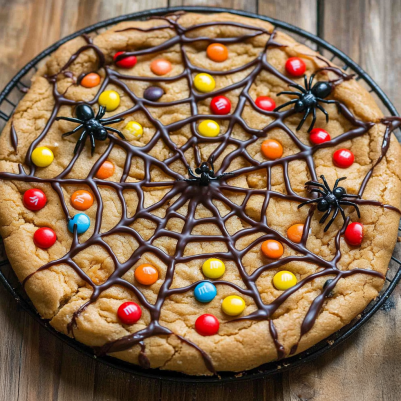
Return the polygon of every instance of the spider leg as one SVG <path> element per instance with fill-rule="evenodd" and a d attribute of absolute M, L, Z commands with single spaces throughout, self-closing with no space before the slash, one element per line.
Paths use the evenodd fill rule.
<path fill-rule="evenodd" d="M 308 133 L 312 130 L 315 124 L 316 120 L 316 111 L 315 107 L 312 108 L 313 118 L 311 124 L 308 130 Z"/>
<path fill-rule="evenodd" d="M 212 177 L 212 179 L 219 179 L 225 176 L 231 175 L 235 175 L 234 174 L 233 172 L 226 172 L 228 173 L 224 173 L 216 177 Z"/>
<path fill-rule="evenodd" d="M 290 84 L 287 86 L 293 87 L 301 91 L 302 93 L 306 93 L 305 87 L 304 89 L 301 85 L 297 84 Z"/>
<path fill-rule="evenodd" d="M 327 100 L 320 98 L 317 97 L 316 100 L 327 104 L 338 104 L 338 101 L 334 100 Z"/>
<path fill-rule="evenodd" d="M 106 130 L 114 132 L 118 134 L 121 138 L 125 140 L 126 139 L 124 135 L 118 130 L 110 127 L 105 127 Z"/>
<path fill-rule="evenodd" d="M 80 120 L 75 118 L 65 117 L 56 117 L 55 119 L 56 121 L 63 120 L 64 120 L 77 123 L 81 124 L 84 122 Z"/>
<path fill-rule="evenodd" d="M 359 195 L 347 194 L 343 196 L 346 198 L 354 198 L 359 199 L 362 197 Z"/>
<path fill-rule="evenodd" d="M 329 208 L 327 211 L 322 217 L 319 221 L 319 224 L 323 224 L 326 221 L 332 210 L 332 208 L 330 205 Z"/>
<path fill-rule="evenodd" d="M 304 85 L 306 90 L 310 90 L 310 86 L 308 86 L 307 77 L 306 73 L 304 76 Z"/>
<path fill-rule="evenodd" d="M 339 182 L 346 179 L 348 177 L 340 177 L 342 178 L 338 178 L 335 183 L 333 188 L 333 192 L 337 187 Z"/>
<path fill-rule="evenodd" d="M 117 119 L 112 120 L 108 121 L 100 120 L 98 121 L 102 123 L 102 125 L 106 125 L 113 124 L 119 122 L 123 120 L 123 118 L 119 118 Z"/>
<path fill-rule="evenodd" d="M 294 99 L 281 105 L 275 108 L 274 111 L 276 112 L 285 107 L 291 104 L 297 103 L 298 99 Z"/>
<path fill-rule="evenodd" d="M 323 174 L 322 176 L 321 174 L 320 178 L 322 179 L 325 186 L 328 191 L 331 192 L 330 188 Z"/>
<path fill-rule="evenodd" d="M 181 181 L 190 182 L 198 182 L 198 179 L 181 179 Z"/>
<path fill-rule="evenodd" d="M 80 124 L 80 125 L 73 129 L 73 130 L 66 133 L 62 134 L 62 137 L 66 137 L 73 134 L 83 127 L 83 124 Z"/>
<path fill-rule="evenodd" d="M 339 204 L 338 207 L 342 215 L 344 221 L 344 223 L 346 219 L 345 214 L 343 209 Z"/>
<path fill-rule="evenodd" d="M 195 178 L 196 179 L 197 179 L 199 178 L 195 175 L 190 167 L 188 167 L 188 171 L 189 175 Z"/>
<path fill-rule="evenodd" d="M 291 91 L 284 91 L 280 92 L 276 95 L 279 96 L 283 94 L 294 95 L 301 97 L 302 95 L 302 94 L 297 92 Z"/>
<path fill-rule="evenodd" d="M 74 154 L 76 154 L 79 148 L 83 141 L 84 143 L 85 141 L 87 136 L 87 132 L 85 131 L 83 131 L 79 139 L 78 140 L 74 149 Z"/>
<path fill-rule="evenodd" d="M 334 213 L 332 217 L 329 222 L 324 229 L 324 232 L 328 232 L 327 231 L 331 225 L 334 221 L 338 214 L 339 210 L 340 209 L 336 208 Z"/>
<path fill-rule="evenodd" d="M 100 106 L 100 107 L 97 114 L 95 118 L 97 120 L 99 120 L 105 115 L 106 109 L 104 106 Z"/>
<path fill-rule="evenodd" d="M 89 135 L 91 143 L 91 153 L 92 157 L 93 157 L 95 149 L 95 139 L 93 134 L 91 133 L 89 133 Z"/>
<path fill-rule="evenodd" d="M 322 184 L 317 182 L 311 181 L 309 181 L 305 183 L 305 186 L 311 186 L 313 185 L 321 188 L 326 192 L 325 195 L 327 195 L 327 188 Z"/>
<path fill-rule="evenodd" d="M 309 85 L 309 91 L 312 87 L 312 85 L 315 75 L 316 74 L 313 74 L 310 76 Z"/>
<path fill-rule="evenodd" d="M 324 196 L 328 195 L 319 189 L 314 188 L 310 190 L 310 192 L 314 192 L 322 194 Z"/>
<path fill-rule="evenodd" d="M 351 202 L 347 201 L 339 201 L 339 204 L 353 206 L 357 212 L 358 218 L 360 218 L 360 212 L 359 207 L 355 204 Z"/>
<path fill-rule="evenodd" d="M 303 125 L 311 110 L 309 107 L 304 114 L 304 115 L 301 121 L 296 129 L 297 131 L 301 129 Z"/>
<path fill-rule="evenodd" d="M 325 109 L 320 105 L 317 102 L 316 107 L 324 113 L 326 117 L 326 123 L 330 122 L 329 121 L 329 115 Z"/>
<path fill-rule="evenodd" d="M 321 199 L 319 198 L 317 199 L 315 199 L 309 200 L 300 204 L 299 206 L 298 204 L 298 209 L 307 204 L 319 202 Z"/>

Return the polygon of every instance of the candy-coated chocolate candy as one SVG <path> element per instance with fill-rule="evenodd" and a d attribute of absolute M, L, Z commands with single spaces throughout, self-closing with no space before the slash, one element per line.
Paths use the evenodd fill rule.
<path fill-rule="evenodd" d="M 300 243 L 302 238 L 304 228 L 304 224 L 296 224 L 289 227 L 289 229 L 287 231 L 287 236 L 292 242 L 296 243 Z"/>
<path fill-rule="evenodd" d="M 135 275 L 135 279 L 140 283 L 144 285 L 151 285 L 155 283 L 158 279 L 159 275 L 158 270 L 153 266 L 149 264 L 142 264 L 136 268 L 134 275 Z"/>
<path fill-rule="evenodd" d="M 79 213 L 69 220 L 68 225 L 68 229 L 72 234 L 74 231 L 74 227 L 76 224 L 77 228 L 77 234 L 82 234 L 86 232 L 89 229 L 90 225 L 90 218 L 84 213 Z"/>
<path fill-rule="evenodd" d="M 197 90 L 205 93 L 213 91 L 215 87 L 215 81 L 213 77 L 209 74 L 205 73 L 200 73 L 195 76 L 194 81 L 194 85 Z"/>
<path fill-rule="evenodd" d="M 98 86 L 100 83 L 101 77 L 96 73 L 93 72 L 86 75 L 81 79 L 80 84 L 82 86 L 88 88 L 92 88 Z"/>
<path fill-rule="evenodd" d="M 150 66 L 152 72 L 155 74 L 160 76 L 168 74 L 172 69 L 172 67 L 171 62 L 165 59 L 155 59 L 157 60 L 153 60 Z"/>
<path fill-rule="evenodd" d="M 142 125 L 135 121 L 129 121 L 126 125 L 124 129 L 129 132 L 129 134 L 133 136 L 138 139 L 143 135 L 143 129 Z"/>
<path fill-rule="evenodd" d="M 279 241 L 273 240 L 267 240 L 262 243 L 261 249 L 264 255 L 269 258 L 273 259 L 277 259 L 281 257 L 283 254 L 284 250 L 282 245 Z"/>
<path fill-rule="evenodd" d="M 288 73 L 293 76 L 298 77 L 303 76 L 306 70 L 306 65 L 304 61 L 301 58 L 297 57 L 291 57 L 286 61 L 285 68 Z"/>
<path fill-rule="evenodd" d="M 224 313 L 230 316 L 236 316 L 242 313 L 244 310 L 246 306 L 244 299 L 238 296 L 234 295 L 225 298 L 222 303 L 222 309 Z"/>
<path fill-rule="evenodd" d="M 216 279 L 222 277 L 225 272 L 225 267 L 224 263 L 220 260 L 215 258 L 210 258 L 203 263 L 202 267 L 202 271 L 205 276 L 209 278 Z"/>
<path fill-rule="evenodd" d="M 276 273 L 273 278 L 273 284 L 276 289 L 282 291 L 284 291 L 296 285 L 297 284 L 297 280 L 295 276 L 292 272 L 286 271 L 281 271 L 277 273 Z"/>
<path fill-rule="evenodd" d="M 46 167 L 50 165 L 53 161 L 54 159 L 54 155 L 52 151 L 52 150 L 47 147 L 43 146 L 34 149 L 31 157 L 34 164 L 39 167 Z"/>
<path fill-rule="evenodd" d="M 219 329 L 219 323 L 218 319 L 214 316 L 210 314 L 205 314 L 198 317 L 195 323 L 195 328 L 198 333 L 199 334 L 203 336 L 211 336 L 217 334 Z"/>
<path fill-rule="evenodd" d="M 227 97 L 223 96 L 216 96 L 211 100 L 210 107 L 213 113 L 217 115 L 225 115 L 231 112 L 231 103 L 229 99 Z"/>
<path fill-rule="evenodd" d="M 310 133 L 310 139 L 313 144 L 317 145 L 322 143 L 327 142 L 331 140 L 331 138 L 328 132 L 323 129 L 319 128 L 313 128 Z"/>
<path fill-rule="evenodd" d="M 268 139 L 264 141 L 263 142 L 261 146 L 261 150 L 264 156 L 269 159 L 274 160 L 281 157 L 283 153 L 283 148 L 280 142 L 277 141 L 273 139 Z"/>
<path fill-rule="evenodd" d="M 102 106 L 106 108 L 106 111 L 110 112 L 115 110 L 119 107 L 120 103 L 120 96 L 116 91 L 112 90 L 107 90 L 103 92 L 102 92 L 100 96 L 99 95 L 98 103 Z"/>
<path fill-rule="evenodd" d="M 216 62 L 222 62 L 228 59 L 228 50 L 226 46 L 222 44 L 216 43 L 212 43 L 214 44 L 210 44 L 207 48 L 207 54 L 208 58 Z"/>
<path fill-rule="evenodd" d="M 73 193 L 70 200 L 73 207 L 78 210 L 83 211 L 88 209 L 93 205 L 94 199 L 91 193 L 85 190 L 78 190 Z"/>
<path fill-rule="evenodd" d="M 51 228 L 47 227 L 42 227 L 35 231 L 33 239 L 36 246 L 43 249 L 47 249 L 51 247 L 56 242 L 57 238 L 56 233 Z"/>
<path fill-rule="evenodd" d="M 205 137 L 215 137 L 219 135 L 220 131 L 220 127 L 218 123 L 212 120 L 204 120 L 199 124 L 198 128 L 199 134 Z"/>
<path fill-rule="evenodd" d="M 353 164 L 354 160 L 354 155 L 350 150 L 346 149 L 338 149 L 333 155 L 333 161 L 336 166 L 342 168 L 347 168 L 351 166 Z"/>
<path fill-rule="evenodd" d="M 267 96 L 260 96 L 256 98 L 255 102 L 256 106 L 263 110 L 268 111 L 272 111 L 276 108 L 276 104 L 274 100 L 271 98 Z"/>
<path fill-rule="evenodd" d="M 155 86 L 149 86 L 144 92 L 144 93 L 143 97 L 148 100 L 153 101 L 158 101 L 164 94 L 165 93 L 163 89 L 159 87 Z"/>
<path fill-rule="evenodd" d="M 363 224 L 356 222 L 352 222 L 354 223 L 349 224 L 346 229 L 344 235 L 345 240 L 348 244 L 353 246 L 357 246 L 361 245 L 363 238 Z"/>
<path fill-rule="evenodd" d="M 134 302 L 126 302 L 122 304 L 121 304 L 119 308 L 118 307 L 117 315 L 123 324 L 130 325 L 134 324 L 141 318 L 142 312 L 142 311 L 139 305 Z"/>
<path fill-rule="evenodd" d="M 109 178 L 114 174 L 114 170 L 115 170 L 114 164 L 109 161 L 105 161 L 100 167 L 96 174 L 96 178 L 100 179 L 104 179 L 102 180 Z"/>
<path fill-rule="evenodd" d="M 137 62 L 137 57 L 135 56 L 128 56 L 123 58 L 118 61 L 116 61 L 117 57 L 125 53 L 126 52 L 121 51 L 119 52 L 118 52 L 114 55 L 113 60 L 114 60 L 116 65 L 121 68 L 129 69 L 135 66 Z"/>
<path fill-rule="evenodd" d="M 215 297 L 217 295 L 217 291 L 216 286 L 209 282 L 201 282 L 195 287 L 194 292 L 195 299 L 200 302 L 205 303 L 211 302 Z"/>
<path fill-rule="evenodd" d="M 42 190 L 35 188 L 33 188 L 26 191 L 23 196 L 23 200 L 24 206 L 28 209 L 32 211 L 37 211 L 41 209 L 46 205 L 47 199 L 45 194 Z"/>

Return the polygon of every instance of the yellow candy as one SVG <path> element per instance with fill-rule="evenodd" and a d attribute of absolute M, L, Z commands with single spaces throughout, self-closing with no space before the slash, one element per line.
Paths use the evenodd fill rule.
<path fill-rule="evenodd" d="M 41 146 L 43 147 L 38 147 L 33 150 L 31 158 L 33 163 L 37 166 L 40 167 L 46 167 L 50 165 L 53 161 L 54 159 L 54 155 L 52 151 L 52 150 L 47 147 Z"/>
<path fill-rule="evenodd" d="M 222 277 L 225 271 L 225 266 L 223 262 L 221 260 L 213 258 L 209 259 L 203 263 L 202 270 L 203 274 L 208 278 L 216 279 Z"/>
<path fill-rule="evenodd" d="M 281 271 L 277 273 L 276 273 L 274 277 L 273 278 L 273 284 L 275 288 L 279 290 L 284 291 L 296 285 L 297 284 L 297 280 L 295 276 L 292 272 L 286 271 Z"/>
<path fill-rule="evenodd" d="M 126 136 L 132 136 L 136 138 L 140 138 L 143 134 L 143 129 L 142 125 L 135 121 L 129 121 L 126 125 L 124 129 L 127 133 L 128 135 Z"/>
<path fill-rule="evenodd" d="M 205 137 L 214 137 L 218 136 L 220 132 L 220 127 L 218 123 L 212 120 L 205 120 L 200 123 L 198 127 L 198 130 L 201 135 Z"/>
<path fill-rule="evenodd" d="M 242 313 L 244 310 L 246 306 L 244 299 L 238 296 L 233 295 L 225 298 L 222 303 L 222 309 L 224 313 L 230 316 L 236 316 Z"/>
<path fill-rule="evenodd" d="M 195 76 L 194 81 L 194 85 L 197 90 L 201 92 L 210 92 L 214 90 L 215 86 L 215 82 L 214 78 L 210 75 L 206 73 L 200 73 Z"/>
<path fill-rule="evenodd" d="M 105 107 L 108 112 L 115 111 L 113 110 L 117 109 L 120 104 L 120 95 L 115 91 L 111 90 L 107 90 L 103 92 L 100 94 L 98 101 L 100 105 Z"/>

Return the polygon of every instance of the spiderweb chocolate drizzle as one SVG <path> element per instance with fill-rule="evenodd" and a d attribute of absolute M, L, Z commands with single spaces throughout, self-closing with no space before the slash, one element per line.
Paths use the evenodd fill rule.
<path fill-rule="evenodd" d="M 140 304 L 150 313 L 150 323 L 146 328 L 106 344 L 95 351 L 100 354 L 126 350 L 137 344 L 141 347 L 138 359 L 143 368 L 151 365 L 146 355 L 144 340 L 152 336 L 175 336 L 201 353 L 206 366 L 211 372 L 215 372 L 211 357 L 192 341 L 172 331 L 160 323 L 160 315 L 165 300 L 172 295 L 184 293 L 193 289 L 199 282 L 180 288 L 171 288 L 176 264 L 214 257 L 234 262 L 244 284 L 244 288 L 224 280 L 215 280 L 212 284 L 228 286 L 253 299 L 256 311 L 233 321 L 247 320 L 268 321 L 269 331 L 276 347 L 278 359 L 285 357 L 285 350 L 279 341 L 273 315 L 288 298 L 306 284 L 319 277 L 331 276 L 332 280 L 313 301 L 302 323 L 301 336 L 310 331 L 327 297 L 340 279 L 356 274 L 365 274 L 385 279 L 381 273 L 372 270 L 356 269 L 342 272 L 337 265 L 341 257 L 340 240 L 349 222 L 349 217 L 335 237 L 335 254 L 332 260 L 326 260 L 307 249 L 306 244 L 314 210 L 312 206 L 307 217 L 301 243 L 294 243 L 267 225 L 266 211 L 272 197 L 301 202 L 308 200 L 296 194 L 292 188 L 288 173 L 289 163 L 295 160 L 305 160 L 312 180 L 317 179 L 313 155 L 320 149 L 334 146 L 367 133 L 374 124 L 358 121 L 344 104 L 338 104 L 342 114 L 352 125 L 352 129 L 323 144 L 312 146 L 303 143 L 284 121 L 295 113 L 293 109 L 276 112 L 263 111 L 256 106 L 249 92 L 260 72 L 267 71 L 288 84 L 295 83 L 267 62 L 266 55 L 270 48 L 283 46 L 275 41 L 276 32 L 235 22 L 213 22 L 200 24 L 185 28 L 179 24 L 179 15 L 159 17 L 168 24 L 145 29 L 130 27 L 119 31 L 137 30 L 145 32 L 169 29 L 175 31 L 175 36 L 154 47 L 126 53 L 118 57 L 116 61 L 130 55 L 141 56 L 163 51 L 179 44 L 184 70 L 174 77 L 145 77 L 124 75 L 107 66 L 105 56 L 88 36 L 84 37 L 87 44 L 79 49 L 60 70 L 59 73 L 47 78 L 52 83 L 55 102 L 50 118 L 40 134 L 29 147 L 25 160 L 29 172 L 20 164 L 18 174 L 0 172 L 1 179 L 50 184 L 59 196 L 66 219 L 71 218 L 62 189 L 63 185 L 87 185 L 97 200 L 96 220 L 92 237 L 80 244 L 75 228 L 70 250 L 62 258 L 49 262 L 24 279 L 24 283 L 37 272 L 62 264 L 70 266 L 93 290 L 91 298 L 76 310 L 68 326 L 68 331 L 72 333 L 82 312 L 99 298 L 104 291 L 117 284 L 134 293 Z M 100 95 L 110 83 L 119 87 L 133 102 L 133 107 L 110 118 L 124 117 L 138 111 L 143 112 L 157 131 L 144 147 L 136 147 L 110 134 L 107 149 L 94 164 L 86 179 L 77 179 L 68 177 L 81 153 L 83 145 L 63 172 L 54 178 L 42 178 L 35 176 L 36 169 L 31 160 L 32 151 L 44 139 L 63 105 L 74 106 L 80 103 L 68 99 L 58 92 L 57 79 L 59 74 L 69 77 L 68 67 L 86 50 L 93 50 L 98 58 L 98 68 L 104 70 L 105 76 L 97 94 L 88 104 L 95 105 Z M 184 153 L 193 148 L 196 165 L 201 163 L 199 144 L 218 143 L 210 157 L 216 160 L 230 144 L 236 148 L 225 157 L 216 175 L 225 172 L 237 157 L 243 157 L 250 166 L 233 171 L 236 176 L 265 169 L 267 176 L 267 189 L 260 189 L 234 187 L 224 179 L 206 186 L 200 186 L 181 181 L 185 177 L 171 169 L 171 164 L 178 160 L 189 166 Z M 258 56 L 249 63 L 228 71 L 210 71 L 192 64 L 183 46 L 200 41 L 229 44 L 242 42 L 259 36 L 266 36 L 265 46 Z M 263 272 L 281 267 L 292 261 L 306 262 L 318 265 L 321 270 L 304 278 L 269 304 L 263 303 L 256 282 Z M 121 278 L 148 252 L 154 254 L 167 266 L 166 274 L 154 304 L 150 303 L 137 286 Z M 247 147 L 277 127 L 286 132 L 299 149 L 298 153 L 275 160 L 256 161 L 248 152 Z M 187 81 L 190 94 L 187 98 L 170 102 L 155 102 L 141 98 L 131 91 L 125 81 L 174 82 L 182 79 Z M 116 269 L 103 284 L 97 284 L 74 262 L 74 257 L 92 245 L 99 245 L 108 252 Z M 297 253 L 262 266 L 249 275 L 242 261 L 247 252 L 266 239 L 278 240 Z M 218 76 L 238 73 L 253 68 L 246 77 L 226 87 L 204 94 L 196 92 L 193 88 L 193 73 L 205 72 Z M 216 115 L 198 114 L 198 101 L 235 90 L 241 89 L 235 110 L 230 115 Z M 100 233 L 104 203 L 98 188 L 103 186 L 111 187 L 116 193 L 122 205 L 122 216 L 117 225 L 109 231 Z M 107 181 L 95 178 L 95 174 L 116 145 L 124 149 L 127 154 L 120 182 Z M 140 244 L 128 260 L 123 263 L 119 262 L 111 247 L 104 239 L 113 234 L 130 234 Z M 147 108 L 189 104 L 192 116 L 165 126 L 154 117 Z M 190 32 L 217 25 L 240 28 L 251 33 L 235 37 L 214 38 L 186 36 Z M 227 252 L 185 256 L 184 249 L 190 242 L 221 241 L 226 244 Z M 195 126 L 199 120 L 208 118 L 228 122 L 226 133 L 214 138 L 201 137 Z M 373 170 L 387 153 L 391 132 L 401 124 L 398 120 L 387 119 L 382 122 L 387 125 L 384 136 L 381 156 L 366 176 L 358 193 L 362 195 Z M 272 118 L 272 122 L 260 130 L 249 127 L 242 116 L 246 104 L 258 112 Z M 157 226 L 154 234 L 146 241 L 131 226 L 139 217 L 152 221 Z M 264 195 L 259 222 L 247 215 L 245 207 L 252 195 Z M 163 199 L 145 208 L 143 188 L 169 188 Z M 134 156 L 144 161 L 144 178 L 137 182 L 126 182 Z M 272 190 L 271 175 L 274 166 L 281 166 L 283 170 L 286 194 Z M 178 130 L 189 123 L 192 136 L 181 148 L 171 140 L 170 133 Z M 177 241 L 175 253 L 171 257 L 152 243 L 165 235 Z M 221 231 L 221 235 L 193 235 L 192 231 L 197 224 L 215 223 Z M 148 153 L 161 139 L 173 154 L 162 162 Z M 128 189 L 134 190 L 139 198 L 135 215 L 130 218 L 123 192 Z M 234 215 L 250 226 L 233 234 L 228 233 L 226 223 Z M 264 233 L 241 251 L 236 248 L 237 240 L 256 233 Z M 166 226 L 170 218 L 180 218 L 184 223 L 181 233 L 169 231 Z M 170 181 L 156 182 L 151 180 L 151 170 L 155 166 L 170 177 Z M 237 124 L 249 135 L 249 139 L 242 141 L 233 137 L 233 129 Z M 213 217 L 195 219 L 197 205 L 202 205 L 212 213 Z M 241 205 L 236 204 L 226 195 L 227 191 L 245 196 Z M 220 201 L 231 210 L 223 217 L 213 201 Z M 375 201 L 360 200 L 359 203 L 398 209 Z M 151 213 L 167 204 L 164 218 Z M 177 211 L 187 203 L 189 208 L 186 217 Z M 340 84 L 347 77 L 343 76 L 335 84 Z M 292 347 L 290 354 L 296 352 L 297 344 Z M 16 150 L 17 142 L 13 138 L 12 142 Z M 173 204 L 169 202 L 177 197 Z"/>

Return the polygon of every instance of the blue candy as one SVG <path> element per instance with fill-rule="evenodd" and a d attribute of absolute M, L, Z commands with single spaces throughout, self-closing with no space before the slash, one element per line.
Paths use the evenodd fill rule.
<path fill-rule="evenodd" d="M 217 294 L 217 291 L 216 286 L 209 282 L 201 282 L 195 287 L 194 291 L 194 295 L 197 301 L 205 303 L 209 302 L 213 300 Z"/>
<path fill-rule="evenodd" d="M 72 234 L 74 230 L 74 225 L 77 225 L 77 234 L 82 234 L 86 232 L 89 229 L 90 225 L 90 220 L 88 216 L 84 213 L 80 213 L 76 215 L 68 222 L 68 229 Z"/>

